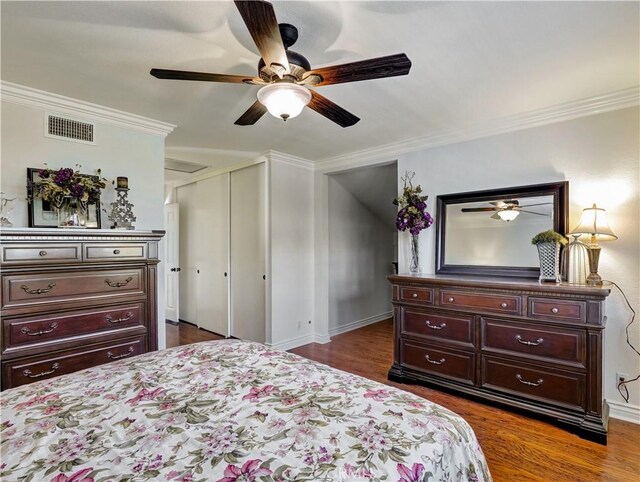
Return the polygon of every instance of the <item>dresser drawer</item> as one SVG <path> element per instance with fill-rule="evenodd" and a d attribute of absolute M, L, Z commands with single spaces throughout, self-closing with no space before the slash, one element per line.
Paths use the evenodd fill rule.
<path fill-rule="evenodd" d="M 11 353 L 25 349 L 33 350 L 35 345 L 46 345 L 49 350 L 53 342 L 88 335 L 98 335 L 105 332 L 135 327 L 144 327 L 144 303 L 132 303 L 105 308 L 75 311 L 22 318 L 6 318 L 2 319 L 3 329 L 3 354 Z"/>
<path fill-rule="evenodd" d="M 582 367 L 586 366 L 586 335 L 583 331 L 548 327 L 540 328 L 532 324 L 528 324 L 495 320 L 488 318 L 482 318 L 482 330 L 483 350 L 509 352 L 513 354 L 548 359 L 549 361 L 576 365 Z"/>
<path fill-rule="evenodd" d="M 519 363 L 483 355 L 482 360 L 482 388 L 494 390 L 524 397 L 534 400 L 574 408 L 585 409 L 586 378 L 585 374 L 540 367 L 533 365 Z"/>
<path fill-rule="evenodd" d="M 81 243 L 67 244 L 69 243 L 61 244 L 51 243 L 49 244 L 39 244 L 35 245 L 21 244 L 14 245 L 10 244 L 3 245 L 1 250 L 2 256 L 1 260 L 3 264 L 36 263 L 41 264 L 60 262 L 80 262 L 82 259 Z"/>
<path fill-rule="evenodd" d="M 423 304 L 433 304 L 434 296 L 433 289 L 425 288 L 401 287 L 400 290 L 400 300 L 402 301 L 419 302 Z"/>
<path fill-rule="evenodd" d="M 3 382 L 3 389 L 11 388 L 92 367 L 120 359 L 134 356 L 146 352 L 144 337 L 139 338 L 115 342 L 109 345 L 97 347 L 86 347 L 23 360 L 10 361 L 2 364 Z"/>
<path fill-rule="evenodd" d="M 425 344 L 419 344 L 406 340 L 402 340 L 401 347 L 401 355 L 402 365 L 408 368 L 413 368 L 421 371 L 456 380 L 464 383 L 473 384 L 475 379 L 475 354 L 450 350 Z"/>
<path fill-rule="evenodd" d="M 146 295 L 144 268 L 129 268 L 131 269 L 78 271 L 54 271 L 44 274 L 9 275 L 3 276 L 2 304 L 4 308 L 31 305 L 42 305 L 82 299 L 113 297 L 128 295 Z"/>
<path fill-rule="evenodd" d="M 503 313 L 517 315 L 521 315 L 521 300 L 520 296 L 512 295 L 488 294 L 455 290 L 441 290 L 440 295 L 440 305 L 449 308 L 460 308 L 473 309 L 488 312 Z"/>
<path fill-rule="evenodd" d="M 108 244 L 89 244 L 85 245 L 84 257 L 85 261 L 90 261 L 126 259 L 128 260 L 135 259 L 146 259 L 147 255 L 147 243 L 130 243 L 124 244 L 110 243 Z"/>
<path fill-rule="evenodd" d="M 402 334 L 431 338 L 440 340 L 460 343 L 472 346 L 474 345 L 474 327 L 472 315 L 461 315 L 438 313 L 427 311 L 415 310 L 411 308 L 402 308 Z"/>
<path fill-rule="evenodd" d="M 584 323 L 586 322 L 586 302 L 577 300 L 559 300 L 543 298 L 532 298 L 529 298 L 528 309 L 529 307 L 529 316 L 533 318 Z"/>

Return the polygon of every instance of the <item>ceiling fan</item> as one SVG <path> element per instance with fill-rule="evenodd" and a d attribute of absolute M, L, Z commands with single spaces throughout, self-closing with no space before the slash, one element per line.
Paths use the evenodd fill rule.
<path fill-rule="evenodd" d="M 284 120 L 297 116 L 306 105 L 342 127 L 348 127 L 357 123 L 360 119 L 310 88 L 334 84 L 405 75 L 409 73 L 411 62 L 404 53 L 315 69 L 311 69 L 310 63 L 303 55 L 287 49 L 298 39 L 298 30 L 291 24 L 278 24 L 272 4 L 263 0 L 233 0 L 255 43 L 261 56 L 258 66 L 258 77 L 161 69 L 152 68 L 150 74 L 156 78 L 163 79 L 253 84 L 264 86 L 257 92 L 258 99 L 234 124 L 239 125 L 253 125 L 268 111 L 273 115 Z"/>
<path fill-rule="evenodd" d="M 518 200 L 512 200 L 494 201 L 488 203 L 493 205 L 493 207 L 467 208 L 462 208 L 461 212 L 465 213 L 474 212 L 495 212 L 491 217 L 493 219 L 501 219 L 507 222 L 514 220 L 518 216 L 520 212 L 537 215 L 545 216 L 549 216 L 549 214 L 536 212 L 523 209 L 524 208 L 553 204 L 549 202 L 524 205 L 520 205 Z"/>

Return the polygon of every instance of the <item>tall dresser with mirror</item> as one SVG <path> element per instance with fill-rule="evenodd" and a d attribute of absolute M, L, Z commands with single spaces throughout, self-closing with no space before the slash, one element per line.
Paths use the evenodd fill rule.
<path fill-rule="evenodd" d="M 157 349 L 157 285 L 158 245 L 164 231 L 132 231 L 41 229 L 16 229 L 0 230 L 1 249 L 0 256 L 1 278 L 0 291 L 2 324 L 1 339 L 1 378 L 3 390 L 143 353 Z"/>

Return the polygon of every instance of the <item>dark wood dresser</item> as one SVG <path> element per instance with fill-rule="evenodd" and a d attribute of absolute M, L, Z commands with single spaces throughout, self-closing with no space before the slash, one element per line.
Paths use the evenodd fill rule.
<path fill-rule="evenodd" d="M 422 383 L 445 388 L 555 419 L 584 437 L 602 443 L 606 443 L 608 407 L 602 396 L 603 340 L 605 323 L 604 302 L 610 292 L 607 288 L 558 284 L 541 284 L 535 281 L 434 275 L 390 275 L 394 315 L 394 362 L 388 374 L 390 380 L 407 383 Z"/>
<path fill-rule="evenodd" d="M 0 230 L 2 280 L 0 289 L 2 324 L 1 336 L 1 381 L 3 390 L 150 351 L 157 349 L 157 281 L 158 243 L 164 232 L 44 229 L 24 229 Z"/>

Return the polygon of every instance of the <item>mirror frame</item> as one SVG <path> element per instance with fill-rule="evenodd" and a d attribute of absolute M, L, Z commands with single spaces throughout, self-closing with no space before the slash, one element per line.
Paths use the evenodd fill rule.
<path fill-rule="evenodd" d="M 464 265 L 453 265 L 445 263 L 446 247 L 446 207 L 451 204 L 458 204 L 468 202 L 480 202 L 494 200 L 498 198 L 512 198 L 542 196 L 552 195 L 553 199 L 553 230 L 561 234 L 565 234 L 568 224 L 568 180 L 550 183 L 459 193 L 437 196 L 436 237 L 436 274 L 443 274 L 483 276 L 502 276 L 528 278 L 539 278 L 539 267 L 507 266 Z"/>

